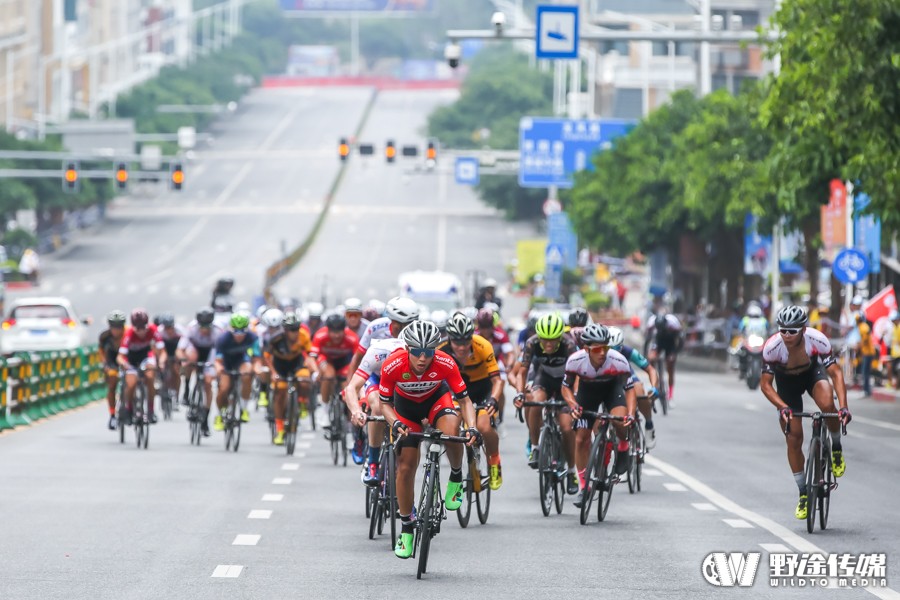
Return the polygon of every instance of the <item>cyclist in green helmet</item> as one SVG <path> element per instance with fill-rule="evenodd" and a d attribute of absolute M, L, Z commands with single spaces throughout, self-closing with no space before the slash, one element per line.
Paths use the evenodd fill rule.
<path fill-rule="evenodd" d="M 229 372 L 239 371 L 241 380 L 240 402 L 241 406 L 241 421 L 249 422 L 249 413 L 247 409 L 251 391 L 252 361 L 260 355 L 257 335 L 249 330 L 250 320 L 246 314 L 236 313 L 231 316 L 228 329 L 217 340 L 215 350 L 215 362 L 218 375 L 219 389 L 216 401 L 219 412 L 215 419 L 213 428 L 217 431 L 224 431 L 224 413 L 226 409 L 226 402 L 232 383 Z"/>
<path fill-rule="evenodd" d="M 571 338 L 563 335 L 566 328 L 565 320 L 557 313 L 542 315 L 535 325 L 535 335 L 528 339 L 511 377 L 511 382 L 518 392 L 513 403 L 520 408 L 527 395 L 530 402 L 545 402 L 549 399 L 562 401 L 561 391 L 567 358 L 578 350 Z M 571 415 L 562 411 L 559 415 L 559 424 L 563 434 L 563 447 L 568 466 L 567 493 L 574 494 L 578 492 L 578 481 L 574 458 L 574 434 Z M 527 407 L 524 412 L 529 430 L 529 439 L 526 447 L 529 467 L 537 468 L 539 458 L 537 450 L 542 421 L 542 411 L 537 407 Z"/>

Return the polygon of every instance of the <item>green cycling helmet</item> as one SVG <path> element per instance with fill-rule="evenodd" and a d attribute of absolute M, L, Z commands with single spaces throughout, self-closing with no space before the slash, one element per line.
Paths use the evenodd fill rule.
<path fill-rule="evenodd" d="M 548 340 L 552 340 L 560 338 L 564 332 L 565 322 L 558 313 L 552 313 L 543 316 L 539 319 L 535 327 L 535 331 L 539 338 Z"/>
<path fill-rule="evenodd" d="M 234 313 L 230 319 L 230 327 L 235 330 L 243 329 L 247 329 L 249 327 L 250 323 L 249 317 L 247 315 L 239 313 Z"/>

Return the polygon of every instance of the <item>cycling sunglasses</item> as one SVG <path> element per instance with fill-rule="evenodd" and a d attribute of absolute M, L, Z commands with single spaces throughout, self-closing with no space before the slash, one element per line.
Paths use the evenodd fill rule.
<path fill-rule="evenodd" d="M 788 335 L 796 335 L 802 330 L 799 328 L 782 328 L 778 331 L 783 334 Z"/>
<path fill-rule="evenodd" d="M 432 358 L 435 354 L 435 349 L 431 348 L 408 348 L 411 355 L 417 358 L 424 356 L 428 358 Z"/>
<path fill-rule="evenodd" d="M 232 330 L 233 334 L 238 335 L 249 333 L 247 328 L 242 328 L 240 329 L 234 329 Z"/>
<path fill-rule="evenodd" d="M 586 345 L 587 350 L 592 353 L 596 353 L 598 354 L 609 350 L 609 345 Z"/>

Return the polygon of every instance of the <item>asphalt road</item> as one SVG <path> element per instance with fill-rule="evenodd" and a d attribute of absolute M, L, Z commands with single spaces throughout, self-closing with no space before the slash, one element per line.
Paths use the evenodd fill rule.
<path fill-rule="evenodd" d="M 293 459 L 271 445 L 260 412 L 245 429 L 239 454 L 225 452 L 221 433 L 192 448 L 183 412 L 153 427 L 149 451 L 135 449 L 130 431 L 125 446 L 105 429 L 106 411 L 100 403 L 0 435 L 0 565 L 0 599 L 356 597 L 446 597 L 543 598 L 587 593 L 625 598 L 718 598 L 731 593 L 704 581 L 700 564 L 710 552 L 762 552 L 753 598 L 871 598 L 867 591 L 770 588 L 768 552 L 886 552 L 888 581 L 898 590 L 900 531 L 897 515 L 900 407 L 850 398 L 854 419 L 845 443 L 847 471 L 834 495 L 829 530 L 811 535 L 792 517 L 797 496 L 775 415 L 759 392 L 751 392 L 731 375 L 679 373 L 674 408 L 667 417 L 657 416 L 659 443 L 648 459 L 642 493 L 630 496 L 625 485 L 616 486 L 606 522 L 581 526 L 569 499 L 561 516 L 542 517 L 537 501 L 537 475 L 524 464 L 525 427 L 508 417 L 502 444 L 505 485 L 494 494 L 488 525 L 461 530 L 452 514 L 434 541 L 428 575 L 417 582 L 414 562 L 395 559 L 385 538 L 369 541 L 358 467 L 333 467 L 320 434 L 305 433 Z M 46 259 L 44 293 L 66 293 L 85 311 L 101 317 L 110 307 L 143 304 L 152 310 L 170 309 L 186 316 L 205 300 L 218 273 L 233 272 L 243 295 L 257 294 L 263 265 L 278 255 L 281 236 L 299 240 L 308 228 L 338 166 L 333 142 L 361 115 L 369 95 L 363 90 L 257 91 L 238 115 L 220 125 L 214 148 L 200 150 L 184 194 L 128 199 L 111 208 L 112 222 L 78 242 L 66 256 Z M 379 159 L 353 160 L 319 240 L 299 268 L 283 281 L 287 291 L 314 296 L 322 292 L 316 278 L 328 273 L 328 297 L 389 295 L 400 271 L 412 268 L 482 269 L 497 278 L 521 231 L 480 206 L 470 190 L 448 182 L 443 190 L 436 175 L 404 175 L 402 164 L 386 165 Z M 422 93 L 417 102 L 402 93 L 380 95 L 364 134 L 376 143 L 390 134 L 401 144 L 418 133 L 430 107 L 448 100 L 446 93 Z M 896 591 L 880 589 L 877 598 L 898 598 Z"/>

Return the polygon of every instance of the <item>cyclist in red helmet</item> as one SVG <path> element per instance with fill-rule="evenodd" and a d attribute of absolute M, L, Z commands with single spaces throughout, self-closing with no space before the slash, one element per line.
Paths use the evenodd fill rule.
<path fill-rule="evenodd" d="M 125 410 L 123 417 L 127 424 L 131 424 L 133 418 L 144 418 L 151 423 L 156 423 L 157 419 L 154 413 L 155 383 L 156 368 L 158 363 L 165 360 L 165 346 L 155 324 L 151 324 L 148 313 L 143 309 L 138 308 L 133 310 L 130 316 L 131 326 L 126 329 L 119 350 L 118 363 L 125 371 L 125 385 L 124 396 Z M 142 370 L 149 401 L 147 415 L 133 414 L 132 403 L 138 380 L 138 370 Z"/>

